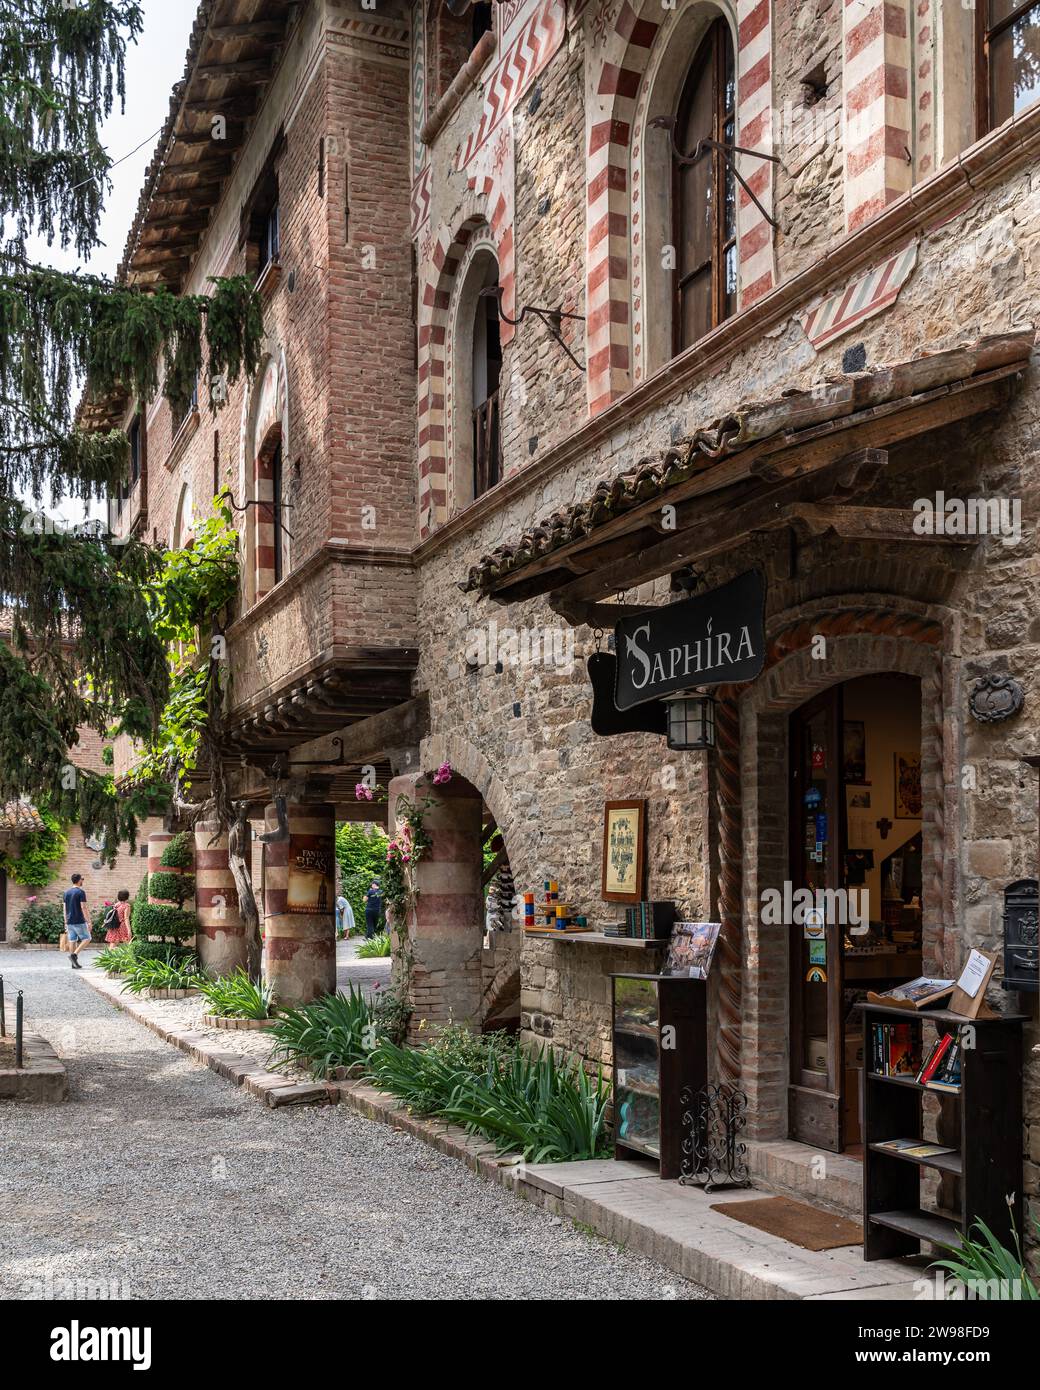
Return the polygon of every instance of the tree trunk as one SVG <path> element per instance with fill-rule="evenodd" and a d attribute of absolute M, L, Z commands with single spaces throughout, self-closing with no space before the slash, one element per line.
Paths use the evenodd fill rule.
<path fill-rule="evenodd" d="M 261 981 L 261 969 L 262 947 L 259 914 L 250 876 L 247 853 L 250 829 L 244 805 L 237 809 L 237 814 L 228 831 L 228 848 L 229 866 L 235 882 L 246 942 L 247 970 L 251 980 L 258 985 Z"/>

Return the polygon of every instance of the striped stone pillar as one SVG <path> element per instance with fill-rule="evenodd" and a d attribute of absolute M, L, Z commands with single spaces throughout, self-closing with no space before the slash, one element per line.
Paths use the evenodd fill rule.
<path fill-rule="evenodd" d="M 335 809 L 332 804 L 287 805 L 288 839 L 267 842 L 264 847 L 265 972 L 279 1003 L 294 1007 L 336 990 L 335 933 Z M 273 804 L 266 807 L 266 827 L 268 832 L 278 829 L 277 811 Z"/>
<path fill-rule="evenodd" d="M 909 0 L 843 0 L 843 43 L 844 141 L 846 229 L 854 232 L 911 187 L 913 176 L 911 149 L 913 142 L 910 91 L 911 58 Z"/>
<path fill-rule="evenodd" d="M 255 534 L 256 598 L 261 599 L 273 588 L 276 581 L 275 554 L 275 533 L 273 452 L 257 457 L 255 462 L 256 480 Z"/>
<path fill-rule="evenodd" d="M 429 1031 L 451 1021 L 479 1028 L 482 1008 L 482 950 L 484 917 L 481 844 L 482 800 L 475 788 L 457 774 L 450 782 L 430 789 L 425 779 L 410 775 L 393 779 L 389 785 L 389 805 L 392 825 L 398 798 L 403 793 L 415 804 L 429 790 L 436 804 L 423 818 L 432 840 L 432 847 L 414 872 L 415 896 L 406 926 L 412 960 L 408 992 L 413 1012 L 409 1027 L 411 1039 L 429 1038 Z"/>
<path fill-rule="evenodd" d="M 196 909 L 200 924 L 196 942 L 201 964 L 205 973 L 213 977 L 232 974 L 235 970 L 246 966 L 246 944 L 236 887 L 229 865 L 227 833 L 221 832 L 217 821 L 200 821 L 195 828 Z"/>
<path fill-rule="evenodd" d="M 148 835 L 148 842 L 147 869 L 149 876 L 161 870 L 161 856 L 173 836 L 170 832 L 155 832 Z M 149 894 L 149 901 L 154 901 Z"/>

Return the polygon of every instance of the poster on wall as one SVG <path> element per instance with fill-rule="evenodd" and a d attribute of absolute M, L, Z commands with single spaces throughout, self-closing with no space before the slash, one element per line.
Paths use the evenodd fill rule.
<path fill-rule="evenodd" d="M 843 780 L 848 783 L 865 783 L 866 776 L 865 721 L 844 720 L 843 725 Z"/>
<path fill-rule="evenodd" d="M 644 800 L 606 802 L 604 817 L 601 897 L 605 900 L 635 904 L 641 901 L 645 862 L 646 804 Z"/>
<path fill-rule="evenodd" d="M 291 914 L 332 914 L 334 899 L 334 842 L 331 836 L 309 835 L 292 835 L 290 841 L 287 894 L 287 911 Z"/>
<path fill-rule="evenodd" d="M 662 973 L 667 976 L 677 976 L 707 980 L 721 927 L 719 922 L 696 923 L 690 922 L 676 922 L 673 927 L 665 965 Z"/>
<path fill-rule="evenodd" d="M 920 819 L 922 814 L 921 771 L 921 759 L 917 752 L 898 752 L 894 753 L 895 819 Z"/>

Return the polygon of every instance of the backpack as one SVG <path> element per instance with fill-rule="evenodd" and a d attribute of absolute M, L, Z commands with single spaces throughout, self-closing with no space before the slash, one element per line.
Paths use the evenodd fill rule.
<path fill-rule="evenodd" d="M 106 932 L 116 929 L 118 925 L 118 918 L 117 909 L 114 904 L 106 913 L 102 922 L 102 929 Z"/>

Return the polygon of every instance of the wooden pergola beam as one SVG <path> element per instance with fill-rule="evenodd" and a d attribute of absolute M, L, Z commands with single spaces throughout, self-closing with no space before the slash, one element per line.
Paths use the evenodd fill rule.
<path fill-rule="evenodd" d="M 254 20 L 234 23 L 212 24 L 207 31 L 207 37 L 221 41 L 239 38 L 246 38 L 285 37 L 286 20 Z"/>
<path fill-rule="evenodd" d="M 658 531 L 662 506 L 679 504 L 726 491 L 748 481 L 776 481 L 809 473 L 863 448 L 882 448 L 1005 404 L 1013 377 L 1023 371 L 1024 363 L 1014 362 L 957 382 L 866 408 L 851 415 L 841 415 L 820 425 L 768 437 L 718 461 L 705 459 L 703 468 L 693 476 L 593 529 L 587 536 L 538 557 L 498 581 L 488 594 L 495 602 L 508 603 L 553 589 L 554 581 L 538 587 L 536 576 L 563 569 L 575 570 L 586 563 L 586 552 L 598 549 L 605 542 L 647 525 Z"/>

